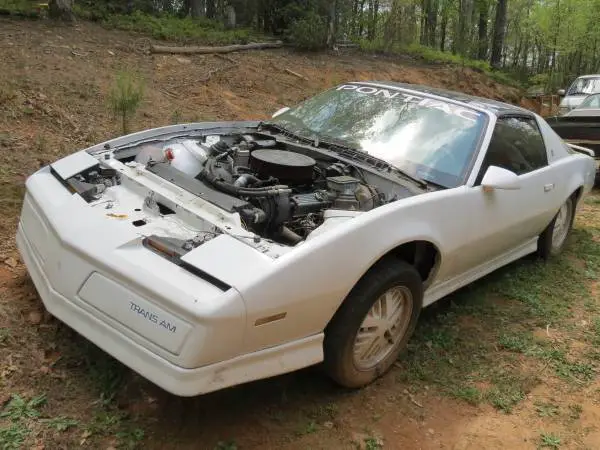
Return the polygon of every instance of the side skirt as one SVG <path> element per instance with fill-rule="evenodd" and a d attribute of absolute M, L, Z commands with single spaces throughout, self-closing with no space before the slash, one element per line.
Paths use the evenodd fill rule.
<path fill-rule="evenodd" d="M 475 281 L 508 264 L 536 251 L 538 238 L 536 237 L 523 244 L 491 260 L 449 280 L 439 283 L 434 283 L 425 293 L 423 306 L 427 306 L 457 290 Z"/>

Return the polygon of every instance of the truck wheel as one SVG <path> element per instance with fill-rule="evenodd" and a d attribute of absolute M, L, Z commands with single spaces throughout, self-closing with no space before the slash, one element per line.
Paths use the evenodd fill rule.
<path fill-rule="evenodd" d="M 335 315 L 325 331 L 324 354 L 324 367 L 329 376 L 340 385 L 350 388 L 358 388 L 369 384 L 387 371 L 405 348 L 409 339 L 413 333 L 422 307 L 423 297 L 423 288 L 421 278 L 415 268 L 403 261 L 395 259 L 387 259 L 376 265 L 358 282 Z"/>
<path fill-rule="evenodd" d="M 575 214 L 575 203 L 572 196 L 561 206 L 558 213 L 547 227 L 538 238 L 538 255 L 545 260 L 557 255 L 562 251 L 565 246 L 568 237 L 572 228 Z"/>

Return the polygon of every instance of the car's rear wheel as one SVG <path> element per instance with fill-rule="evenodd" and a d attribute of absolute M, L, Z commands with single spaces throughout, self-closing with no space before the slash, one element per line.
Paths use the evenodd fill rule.
<path fill-rule="evenodd" d="M 324 348 L 325 354 L 325 368 L 330 377 L 344 387 L 357 388 L 369 384 L 388 370 L 405 347 L 415 328 L 422 306 L 423 290 L 421 278 L 415 268 L 403 261 L 390 259 L 380 263 L 368 272 L 355 287 L 346 299 L 326 329 Z"/>
<path fill-rule="evenodd" d="M 538 242 L 538 253 L 541 258 L 546 259 L 559 254 L 564 248 L 568 237 L 572 229 L 575 212 L 575 202 L 573 197 L 570 197 L 561 207 L 552 221 L 540 236 Z"/>

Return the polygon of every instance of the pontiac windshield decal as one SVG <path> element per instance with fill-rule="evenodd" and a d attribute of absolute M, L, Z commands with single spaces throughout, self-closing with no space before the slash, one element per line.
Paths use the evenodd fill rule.
<path fill-rule="evenodd" d="M 357 93 L 379 97 L 383 99 L 397 99 L 409 103 L 413 103 L 423 107 L 437 109 L 449 114 L 455 115 L 470 121 L 476 121 L 482 114 L 474 110 L 450 103 L 430 98 L 422 97 L 403 92 L 372 86 L 364 86 L 352 84 L 338 86 L 336 90 L 340 91 L 344 90 L 357 92 Z"/>

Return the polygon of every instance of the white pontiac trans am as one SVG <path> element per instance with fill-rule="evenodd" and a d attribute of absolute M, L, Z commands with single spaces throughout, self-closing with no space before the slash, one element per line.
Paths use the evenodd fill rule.
<path fill-rule="evenodd" d="M 19 250 L 36 287 L 49 312 L 141 375 L 175 395 L 192 396 L 320 363 L 335 381 L 348 388 L 363 387 L 387 371 L 407 344 L 422 308 L 502 266 L 533 252 L 545 259 L 561 251 L 569 234 L 578 204 L 594 183 L 594 159 L 567 146 L 539 115 L 511 105 L 427 87 L 386 82 L 352 82 L 332 88 L 295 106 L 278 111 L 270 121 L 199 123 L 162 127 L 124 136 L 72 154 L 29 176 L 17 236 Z"/>

